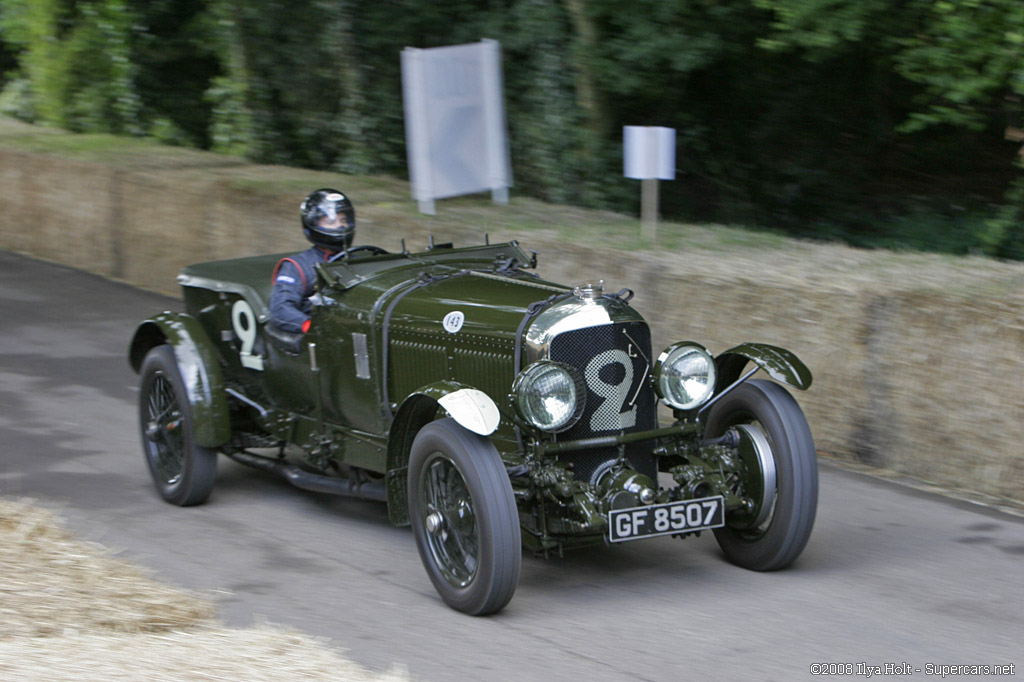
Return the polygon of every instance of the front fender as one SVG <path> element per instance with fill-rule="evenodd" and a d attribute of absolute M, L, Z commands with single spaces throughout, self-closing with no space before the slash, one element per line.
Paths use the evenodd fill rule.
<path fill-rule="evenodd" d="M 387 455 L 387 486 L 389 519 L 395 525 L 405 525 L 409 523 L 409 514 L 407 506 L 407 470 L 409 454 L 416 435 L 420 429 L 435 418 L 439 407 L 463 427 L 478 434 L 486 436 L 494 432 L 501 421 L 497 406 L 486 394 L 469 386 L 452 381 L 441 381 L 421 388 L 411 394 L 403 401 L 392 422 Z"/>
<path fill-rule="evenodd" d="M 193 434 L 197 444 L 206 447 L 217 447 L 230 440 L 231 432 L 229 413 L 221 368 L 212 344 L 204 329 L 196 319 L 186 314 L 170 312 L 163 312 L 141 323 L 132 338 L 128 354 L 130 365 L 138 372 L 146 355 L 152 348 L 166 343 L 172 347 L 186 390 L 193 420 Z"/>
<path fill-rule="evenodd" d="M 461 426 L 481 436 L 488 436 L 496 430 L 500 421 L 500 413 L 494 401 L 485 393 L 472 387 L 453 381 L 441 381 L 418 389 L 413 395 L 423 396 L 434 399 L 445 412 Z"/>
<path fill-rule="evenodd" d="M 792 352 L 780 347 L 759 343 L 745 343 L 726 350 L 715 358 L 717 377 L 715 391 L 716 395 L 741 377 L 744 368 L 748 362 L 753 362 L 773 379 L 802 390 L 809 388 L 812 382 L 812 374 L 808 367 Z"/>

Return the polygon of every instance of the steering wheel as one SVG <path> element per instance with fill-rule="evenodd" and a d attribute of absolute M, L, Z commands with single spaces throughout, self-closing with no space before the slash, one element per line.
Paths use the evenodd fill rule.
<path fill-rule="evenodd" d="M 388 251 L 380 247 L 372 245 L 362 245 L 348 249 L 346 253 L 350 255 L 363 251 L 368 252 L 372 255 L 384 255 L 389 253 Z"/>

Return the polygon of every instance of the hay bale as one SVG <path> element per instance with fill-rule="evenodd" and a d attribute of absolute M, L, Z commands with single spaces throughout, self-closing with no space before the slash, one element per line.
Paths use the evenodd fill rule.
<path fill-rule="evenodd" d="M 289 682 L 299 679 L 315 682 L 402 682 L 409 679 L 404 669 L 394 668 L 383 675 L 369 672 L 329 649 L 326 641 L 267 624 L 243 630 L 222 628 L 216 621 L 214 604 L 201 596 L 160 584 L 135 566 L 111 556 L 103 546 L 75 539 L 51 512 L 23 500 L 0 499 L 0 680 L 7 682 L 48 682 L 55 679 L 85 682 L 213 680 L 246 680 L 250 682 Z"/>
<path fill-rule="evenodd" d="M 101 546 L 77 540 L 59 524 L 52 513 L 23 501 L 0 500 L 0 640 L 15 637 L 49 637 L 69 632 L 101 630 L 114 633 L 159 632 L 191 628 L 212 622 L 216 610 L 209 600 L 156 582 L 132 565 L 111 556 Z"/>

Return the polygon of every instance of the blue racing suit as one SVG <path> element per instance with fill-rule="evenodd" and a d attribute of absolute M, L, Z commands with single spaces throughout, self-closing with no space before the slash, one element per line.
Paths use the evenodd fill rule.
<path fill-rule="evenodd" d="M 281 329 L 293 333 L 302 333 L 308 330 L 312 304 L 309 298 L 313 293 L 316 280 L 315 263 L 336 261 L 345 255 L 344 251 L 333 253 L 328 252 L 316 246 L 292 256 L 281 259 L 276 266 L 272 276 L 273 286 L 270 302 L 270 321 Z"/>

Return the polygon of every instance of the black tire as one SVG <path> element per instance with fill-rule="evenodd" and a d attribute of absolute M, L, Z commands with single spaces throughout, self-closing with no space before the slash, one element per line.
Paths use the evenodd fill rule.
<path fill-rule="evenodd" d="M 514 496 L 503 462 L 490 441 L 465 429 L 448 418 L 427 424 L 417 435 L 411 449 L 408 480 L 408 503 L 413 533 L 422 562 L 433 584 L 444 601 L 453 608 L 471 615 L 484 615 L 499 611 L 510 601 L 517 586 L 521 562 L 521 538 Z"/>
<path fill-rule="evenodd" d="M 751 570 L 764 571 L 780 569 L 789 565 L 800 555 L 809 539 L 815 519 L 818 493 L 818 478 L 816 452 L 810 430 L 802 410 L 786 389 L 775 383 L 756 380 L 742 384 L 713 406 L 706 422 L 706 434 L 710 437 L 720 436 L 730 429 L 736 429 L 741 436 L 741 448 L 749 475 L 758 478 L 749 482 L 747 492 L 767 488 L 767 503 L 747 514 L 726 515 L 726 526 L 715 530 L 716 540 L 731 563 Z M 771 486 L 771 477 L 757 466 L 757 448 L 774 463 L 775 485 Z"/>
<path fill-rule="evenodd" d="M 173 350 L 167 344 L 150 349 L 142 364 L 139 404 L 140 427 L 145 458 L 157 490 L 167 502 L 180 506 L 196 505 L 205 502 L 209 496 L 216 476 L 217 460 L 216 450 L 197 445 L 194 440 L 192 411 Z"/>

